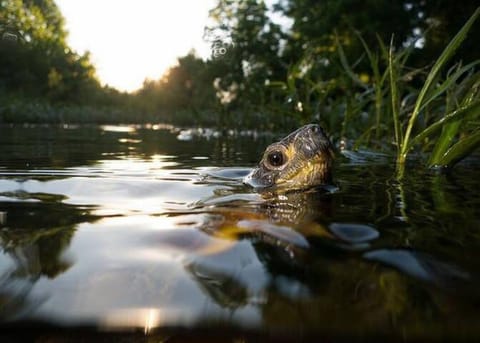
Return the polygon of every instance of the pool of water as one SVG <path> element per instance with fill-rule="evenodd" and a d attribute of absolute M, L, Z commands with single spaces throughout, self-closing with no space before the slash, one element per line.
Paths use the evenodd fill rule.
<path fill-rule="evenodd" d="M 246 132 L 182 131 L 167 127 L 104 126 L 100 127 L 0 126 L 0 319 L 2 328 L 30 325 L 69 328 L 95 328 L 100 330 L 158 332 L 164 329 L 193 332 L 204 329 L 267 334 L 271 337 L 395 337 L 403 340 L 427 338 L 480 338 L 480 231 L 479 158 L 470 158 L 447 175 L 425 170 L 418 161 L 411 161 L 403 181 L 396 181 L 392 157 L 368 152 L 337 152 L 334 175 L 335 185 L 325 189 L 274 196 L 262 196 L 240 182 L 261 156 L 265 147 L 279 136 Z"/>

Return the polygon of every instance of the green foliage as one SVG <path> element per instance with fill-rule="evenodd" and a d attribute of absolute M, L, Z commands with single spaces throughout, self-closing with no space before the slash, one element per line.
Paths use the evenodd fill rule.
<path fill-rule="evenodd" d="M 405 163 L 406 156 L 410 148 L 409 141 L 413 127 L 422 109 L 450 86 L 462 74 L 460 73 L 456 76 L 452 76 L 446 80 L 435 91 L 434 87 L 438 81 L 442 69 L 453 55 L 465 38 L 470 28 L 473 24 L 480 13 L 480 8 L 478 8 L 472 16 L 448 45 L 435 63 L 428 75 L 415 103 L 414 108 L 409 120 L 401 147 L 400 153 L 397 160 L 398 163 Z M 469 70 L 472 66 L 470 65 L 466 70 Z M 463 67 L 460 71 L 465 71 Z"/>
<path fill-rule="evenodd" d="M 6 30 L 20 38 L 15 42 L 0 40 L 0 88 L 18 92 L 30 96 L 46 97 L 53 101 L 75 101 L 78 97 L 78 93 L 88 93 L 89 88 L 99 87 L 98 83 L 94 78 L 94 69 L 89 60 L 88 54 L 80 56 L 70 51 L 66 43 L 66 32 L 64 28 L 64 20 L 53 0 L 31 1 L 10 0 L 0 2 L 0 22 Z"/>
<path fill-rule="evenodd" d="M 4 121 L 26 121 L 32 119 L 31 115 L 33 108 L 74 107 L 78 108 L 97 107 L 105 107 L 114 102 L 116 107 L 124 106 L 128 100 L 124 99 L 120 100 L 120 93 L 115 90 L 101 87 L 95 75 L 95 69 L 91 62 L 89 52 L 80 55 L 70 49 L 66 43 L 67 33 L 64 27 L 64 19 L 53 0 L 5 0 L 0 2 L 0 97 L 2 101 L 0 115 L 0 119 Z M 51 115 L 51 111 L 47 110 L 45 114 L 39 114 L 37 121 L 43 116 L 49 117 L 48 121 L 56 119 L 62 121 L 59 116 Z M 73 118 L 75 122 L 84 120 L 86 118 Z M 21 101 L 26 104 L 20 106 Z"/>
<path fill-rule="evenodd" d="M 347 56 L 358 56 L 363 52 L 362 43 L 354 37 L 352 28 L 360 30 L 366 42 L 370 44 L 376 40 L 378 35 L 384 40 L 388 40 L 394 32 L 398 39 L 398 47 L 411 35 L 414 17 L 405 6 L 405 1 L 349 0 L 325 0 L 321 1 L 309 0 L 290 0 L 277 4 L 277 10 L 293 19 L 292 30 L 286 50 L 286 56 L 291 60 L 298 60 L 305 49 L 313 51 L 332 61 L 337 60 L 337 53 L 335 47 L 339 38 Z M 334 77 L 338 75 L 337 70 L 330 65 L 323 68 L 322 73 L 328 77 Z M 368 68 L 367 61 L 360 61 L 358 67 L 361 72 Z"/>
<path fill-rule="evenodd" d="M 335 141 L 353 141 L 353 148 L 362 147 L 394 153 L 401 176 L 409 153 L 427 154 L 428 166 L 452 166 L 478 147 L 480 85 L 478 70 L 480 47 L 472 37 L 480 35 L 480 25 L 473 25 L 479 13 L 477 0 L 464 0 L 462 6 L 446 1 L 403 0 L 394 2 L 347 0 L 280 0 L 273 2 L 257 0 L 219 0 L 209 14 L 213 23 L 205 29 L 205 39 L 211 43 L 212 56 L 205 61 L 192 52 L 182 57 L 160 80 L 145 80 L 142 88 L 131 94 L 121 93 L 114 89 L 100 86 L 88 53 L 79 55 L 67 46 L 63 18 L 53 0 L 0 0 L 0 122 L 152 122 L 166 122 L 178 125 L 194 125 L 288 131 L 304 123 L 319 122 L 331 133 Z M 285 25 L 274 20 L 275 15 L 287 19 Z"/>
<path fill-rule="evenodd" d="M 392 146 L 396 151 L 399 176 L 403 175 L 407 154 L 416 146 L 421 148 L 423 152 L 430 152 L 428 165 L 450 167 L 470 154 L 478 147 L 479 83 L 479 74 L 474 71 L 480 60 L 463 65 L 455 63 L 446 74 L 445 66 L 451 66 L 450 61 L 454 54 L 460 47 L 480 12 L 478 8 L 472 16 L 444 50 L 425 77 L 423 69 L 412 69 L 407 66 L 408 61 L 415 56 L 415 41 L 405 48 L 395 47 L 393 38 L 388 49 L 381 38 L 377 38 L 376 49 L 372 49 L 361 34 L 355 33 L 363 48 L 370 70 L 363 69 L 360 64 L 362 57 L 353 64 L 349 63 L 349 56 L 339 35 L 335 40 L 335 49 L 338 55 L 338 63 L 344 73 L 329 80 L 328 84 L 333 85 L 325 96 L 325 78 L 311 71 L 311 66 L 299 78 L 312 89 L 315 97 L 304 97 L 304 108 L 311 108 L 315 101 L 321 99 L 324 105 L 316 110 L 323 113 L 323 121 L 331 133 L 340 132 L 340 137 L 352 137 L 356 141 L 354 146 L 364 145 L 373 149 L 389 149 L 389 137 L 393 137 Z M 295 97 L 304 90 L 305 86 L 293 81 L 299 74 L 301 61 L 289 70 L 286 83 L 276 83 Z M 339 91 L 343 92 L 340 102 L 344 107 L 342 114 L 330 106 L 337 100 Z M 339 113 L 343 118 L 342 123 L 327 117 L 338 117 Z M 315 54 L 306 52 L 305 56 L 311 60 Z M 323 94 L 315 92 L 323 88 Z M 374 131 L 376 140 L 371 140 Z"/>
<path fill-rule="evenodd" d="M 231 113 L 232 121 L 246 126 L 257 126 L 262 116 L 266 115 L 265 110 L 273 103 L 277 103 L 280 99 L 275 98 L 276 94 L 266 84 L 273 80 L 279 80 L 286 70 L 279 56 L 280 43 L 284 36 L 279 25 L 272 22 L 268 16 L 267 7 L 263 1 L 250 0 L 238 1 L 219 0 L 216 7 L 211 10 L 210 15 L 219 25 L 206 28 L 207 36 L 218 36 L 223 43 L 233 42 L 233 44 L 226 44 L 226 55 L 211 59 L 209 66 L 213 73 L 217 98 L 221 105 L 226 111 Z M 268 128 L 275 128 L 267 121 L 262 124 Z"/>

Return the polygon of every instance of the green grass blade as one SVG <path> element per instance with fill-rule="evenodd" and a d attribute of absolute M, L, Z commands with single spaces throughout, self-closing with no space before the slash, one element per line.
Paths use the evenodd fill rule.
<path fill-rule="evenodd" d="M 364 49 L 365 50 L 373 73 L 375 94 L 375 122 L 376 130 L 375 128 L 376 135 L 376 139 L 379 139 L 381 131 L 380 128 L 380 124 L 383 104 L 382 89 L 384 83 L 384 79 L 380 72 L 379 63 L 379 59 L 377 55 L 374 55 L 366 42 L 358 31 L 354 31 L 358 38 L 362 44 Z"/>
<path fill-rule="evenodd" d="M 378 57 L 372 53 L 371 49 L 369 47 L 361 35 L 358 31 L 354 31 L 357 37 L 360 41 L 366 53 L 369 60 L 369 62 L 373 72 L 374 78 L 377 83 L 379 79 L 380 81 L 380 73 L 378 65 Z"/>
<path fill-rule="evenodd" d="M 380 56 L 386 61 L 388 61 L 388 57 L 389 51 L 382 38 L 377 33 L 376 36 L 380 50 L 381 55 Z"/>
<path fill-rule="evenodd" d="M 412 139 L 410 143 L 411 147 L 416 144 L 422 141 L 443 127 L 447 123 L 452 122 L 450 121 L 461 119 L 465 117 L 476 116 L 480 115 L 480 101 L 475 101 L 465 106 L 461 107 L 450 113 L 444 116 L 443 118 L 432 124 Z"/>
<path fill-rule="evenodd" d="M 450 87 L 465 73 L 469 71 L 476 65 L 480 63 L 480 60 L 477 60 L 463 67 L 458 70 L 452 75 L 447 78 L 441 85 L 434 90 L 428 95 L 427 99 L 421 107 L 420 111 L 424 108 L 439 96 L 442 94 Z"/>
<path fill-rule="evenodd" d="M 480 147 L 480 130 L 478 130 L 470 135 L 466 137 L 461 139 L 448 150 L 437 163 L 432 166 L 452 167 L 463 159 L 469 155 L 475 150 Z"/>
<path fill-rule="evenodd" d="M 442 157 L 450 147 L 454 140 L 462 125 L 468 117 L 467 115 L 444 124 L 440 135 L 436 141 L 435 146 L 429 159 L 429 165 L 434 165 L 438 164 Z M 473 102 L 475 94 L 477 93 L 477 88 L 476 86 L 480 80 L 476 79 L 471 75 L 462 82 L 455 89 L 451 96 L 447 96 L 447 109 L 449 103 L 453 105 L 455 103 L 460 102 L 460 107 L 466 106 Z M 455 79 L 455 81 L 449 83 L 452 84 L 462 75 L 467 71 L 471 71 L 474 63 L 473 63 L 463 68 L 457 68 L 456 72 L 449 76 L 444 83 L 447 83 L 449 79 Z M 455 98 L 461 94 L 463 88 L 468 90 L 462 100 Z M 445 89 L 445 86 L 442 87 L 440 87 Z M 448 99 L 452 99 L 449 102 Z"/>
<path fill-rule="evenodd" d="M 433 150 L 431 154 L 428 162 L 430 166 L 439 164 L 443 156 L 452 144 L 463 121 L 458 119 L 454 121 L 447 124 L 443 125 L 441 134 L 437 141 Z"/>
<path fill-rule="evenodd" d="M 407 153 L 410 146 L 409 142 L 411 133 L 414 125 L 420 112 L 420 110 L 425 101 L 429 101 L 425 98 L 438 76 L 442 68 L 449 60 L 453 55 L 466 37 L 468 32 L 475 21 L 480 14 L 480 6 L 450 42 L 437 60 L 429 73 L 416 101 L 415 106 L 409 121 L 407 127 L 401 148 L 400 159 L 399 157 L 398 162 L 403 163 L 405 162 Z"/>
<path fill-rule="evenodd" d="M 463 84 L 463 87 L 468 90 L 462 102 L 462 104 L 468 104 L 472 102 L 474 102 L 475 99 L 479 98 L 480 92 L 480 72 L 476 72 L 468 77 Z"/>
<path fill-rule="evenodd" d="M 393 46 L 393 35 L 390 44 L 389 54 L 388 61 L 388 69 L 390 77 L 391 101 L 393 119 L 395 136 L 395 141 L 397 148 L 397 158 L 400 151 L 401 147 L 400 145 L 402 140 L 401 131 L 401 125 L 399 115 L 399 108 L 398 93 L 397 82 L 398 78 L 397 73 L 397 67 L 396 63 L 394 59 Z"/>
<path fill-rule="evenodd" d="M 347 75 L 358 85 L 364 89 L 368 88 L 366 84 L 359 79 L 350 66 L 350 65 L 347 60 L 345 53 L 342 47 L 338 38 L 338 35 L 335 35 L 335 40 L 337 47 L 340 59 L 340 61 Z"/>

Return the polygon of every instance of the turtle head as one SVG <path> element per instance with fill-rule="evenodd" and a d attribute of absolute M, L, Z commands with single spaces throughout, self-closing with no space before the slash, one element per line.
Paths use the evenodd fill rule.
<path fill-rule="evenodd" d="M 334 154 L 332 145 L 321 127 L 315 124 L 311 124 L 302 127 L 287 136 L 278 142 L 272 144 L 267 147 L 260 162 L 256 168 L 244 178 L 244 183 L 248 184 L 257 189 L 264 190 L 290 190 L 307 188 L 331 182 L 331 170 Z"/>

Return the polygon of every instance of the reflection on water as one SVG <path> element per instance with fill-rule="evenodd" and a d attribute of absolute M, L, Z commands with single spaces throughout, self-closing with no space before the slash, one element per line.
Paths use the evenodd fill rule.
<path fill-rule="evenodd" d="M 277 195 L 255 193 L 240 182 L 273 138 L 267 136 L 208 134 L 179 139 L 181 131 L 167 127 L 0 127 L 0 317 L 4 326 L 31 320 L 60 325 L 124 328 L 140 328 L 146 332 L 165 327 L 191 328 L 226 327 L 305 337 L 318 335 L 342 337 L 392 335 L 405 338 L 478 337 L 480 320 L 478 313 L 480 259 L 478 159 L 468 161 L 448 176 L 417 170 L 399 183 L 392 178 L 393 170 L 388 157 L 364 152 L 347 152 L 336 161 L 335 187 Z"/>

